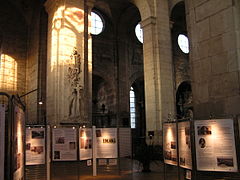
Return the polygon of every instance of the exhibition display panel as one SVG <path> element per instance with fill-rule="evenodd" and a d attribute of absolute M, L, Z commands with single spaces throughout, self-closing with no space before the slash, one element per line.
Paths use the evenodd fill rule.
<path fill-rule="evenodd" d="M 117 128 L 97 128 L 96 131 L 96 137 L 97 143 L 96 148 L 97 156 L 95 157 L 100 158 L 118 158 L 118 145 L 117 132 Z"/>
<path fill-rule="evenodd" d="M 1 104 L 0 105 L 0 171 L 1 177 L 0 175 L 0 180 L 4 180 L 4 159 L 5 155 L 4 157 L 5 151 L 5 105 Z"/>
<path fill-rule="evenodd" d="M 4 92 L 0 92 L 0 96 L 3 104 L 0 104 L 0 180 L 23 180 L 25 177 L 25 111 L 25 107 L 18 96 L 10 95 Z"/>
<path fill-rule="evenodd" d="M 211 173 L 213 177 L 219 177 L 223 176 L 230 177 L 238 177 L 237 173 L 239 172 L 238 165 L 237 153 L 239 153 L 237 147 L 240 144 L 234 140 L 240 136 L 235 134 L 238 129 L 233 127 L 237 127 L 237 122 L 235 118 L 220 119 L 196 120 L 185 119 L 169 121 L 163 123 L 163 146 L 164 164 L 169 165 L 177 166 L 177 175 L 179 180 L 183 176 L 187 179 L 198 179 L 199 175 L 201 178 L 210 177 L 208 173 Z M 167 166 L 164 165 L 164 178 L 167 173 Z"/>
<path fill-rule="evenodd" d="M 92 129 L 90 128 L 80 128 L 79 131 L 79 154 L 80 160 L 83 160 L 92 159 Z"/>
<path fill-rule="evenodd" d="M 53 161 L 73 161 L 77 160 L 77 132 L 75 128 L 53 128 L 52 131 L 52 157 Z"/>
<path fill-rule="evenodd" d="M 185 121 L 183 122 L 179 122 L 178 125 L 178 140 L 179 158 L 179 166 L 183 168 L 190 169 L 192 169 L 192 157 L 191 144 L 190 127 L 190 121 Z"/>
<path fill-rule="evenodd" d="M 233 119 L 213 119 L 209 120 L 197 120 L 194 122 L 195 128 L 195 144 L 196 150 L 197 170 L 204 171 L 209 171 L 232 172 L 237 172 L 238 170 L 236 152 L 235 141 L 234 130 Z"/>
<path fill-rule="evenodd" d="M 177 140 L 176 123 L 172 122 L 174 123 L 164 123 L 163 126 L 163 147 L 164 159 L 164 163 L 172 165 L 176 165 L 178 164 L 177 153 L 178 153 L 177 146 Z"/>
<path fill-rule="evenodd" d="M 119 156 L 122 157 L 131 157 L 132 155 L 132 146 L 131 129 L 129 128 L 119 128 Z"/>
<path fill-rule="evenodd" d="M 16 180 L 20 180 L 24 178 L 24 168 L 25 154 L 24 150 L 25 150 L 24 136 L 25 126 L 25 119 L 23 110 L 20 107 L 16 106 L 15 105 L 14 116 L 13 128 L 14 126 L 13 133 L 13 161 L 12 165 L 13 171 L 13 179 Z"/>
<path fill-rule="evenodd" d="M 26 165 L 34 165 L 45 164 L 45 139 L 46 137 L 45 132 L 45 128 L 28 127 L 27 129 L 26 127 Z"/>

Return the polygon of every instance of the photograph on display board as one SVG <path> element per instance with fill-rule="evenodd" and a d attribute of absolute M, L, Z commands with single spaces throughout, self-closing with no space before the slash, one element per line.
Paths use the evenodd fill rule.
<path fill-rule="evenodd" d="M 45 129 L 41 128 L 32 128 L 28 127 L 30 128 L 26 128 L 26 165 L 33 165 L 44 164 L 45 162 Z"/>
<path fill-rule="evenodd" d="M 211 135 L 212 134 L 211 127 L 212 126 L 197 126 L 197 129 L 198 135 Z"/>
<path fill-rule="evenodd" d="M 77 132 L 75 128 L 54 128 L 52 132 L 53 133 L 52 136 L 52 150 L 53 156 L 52 156 L 54 161 L 72 161 L 77 160 L 77 137 Z"/>
<path fill-rule="evenodd" d="M 56 137 L 55 140 L 55 144 L 65 144 L 65 137 Z"/>
<path fill-rule="evenodd" d="M 177 145 L 176 128 L 176 123 L 166 123 L 162 126 L 164 126 L 163 130 L 164 142 L 163 140 L 164 162 L 167 164 L 173 165 L 177 165 Z"/>
<path fill-rule="evenodd" d="M 44 139 L 44 130 L 32 130 L 32 139 Z"/>
<path fill-rule="evenodd" d="M 215 171 L 232 172 L 236 172 L 238 168 L 237 169 L 237 164 L 234 133 L 233 120 L 231 119 L 213 119 L 211 120 L 201 120 L 195 121 L 195 140 L 196 146 L 197 168 L 198 170 L 207 171 Z"/>
<path fill-rule="evenodd" d="M 92 143 L 91 134 L 88 135 L 88 130 L 85 130 L 81 129 L 80 132 L 80 149 L 92 149 Z"/>
<path fill-rule="evenodd" d="M 54 151 L 54 159 L 60 159 L 58 160 L 62 159 L 60 157 L 60 151 Z"/>
<path fill-rule="evenodd" d="M 217 157 L 217 166 L 220 167 L 233 167 L 234 166 L 233 157 Z"/>
<path fill-rule="evenodd" d="M 79 145 L 80 153 L 79 151 L 80 155 L 80 160 L 84 160 L 91 159 L 92 157 L 92 129 L 90 128 L 80 128 L 79 133 Z"/>

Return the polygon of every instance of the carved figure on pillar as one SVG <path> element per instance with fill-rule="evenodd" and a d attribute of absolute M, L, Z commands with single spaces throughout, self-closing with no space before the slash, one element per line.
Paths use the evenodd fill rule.
<path fill-rule="evenodd" d="M 67 77 L 70 84 L 71 92 L 69 99 L 69 111 L 68 115 L 70 119 L 76 121 L 82 117 L 82 114 L 81 114 L 83 107 L 82 108 L 83 95 L 82 97 L 83 88 L 81 84 L 81 57 L 76 48 L 74 48 L 73 51 L 72 55 L 70 56 L 71 60 L 71 62 L 74 62 L 74 64 L 69 66 L 67 74 Z"/>

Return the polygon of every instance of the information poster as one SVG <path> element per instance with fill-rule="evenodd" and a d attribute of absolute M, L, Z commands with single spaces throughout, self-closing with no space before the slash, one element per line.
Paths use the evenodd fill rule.
<path fill-rule="evenodd" d="M 211 120 L 199 120 L 195 121 L 195 136 L 196 148 L 197 168 L 198 170 L 207 171 L 218 171 L 233 172 L 237 172 L 238 169 L 237 164 L 235 144 L 234 136 L 233 119 L 213 119 Z"/>
<path fill-rule="evenodd" d="M 43 128 L 32 128 L 28 127 L 30 128 L 26 128 L 26 165 L 34 165 L 45 164 L 45 129 Z"/>
<path fill-rule="evenodd" d="M 92 159 L 92 129 L 90 128 L 80 128 L 79 131 L 79 146 L 80 152 L 79 150 L 80 154 L 80 160 L 83 160 Z"/>
<path fill-rule="evenodd" d="M 13 136 L 14 140 L 13 145 L 13 167 L 13 173 L 14 171 L 13 178 L 15 180 L 22 180 L 24 177 L 24 146 L 25 144 L 24 139 L 25 123 L 24 125 L 25 120 L 24 117 L 24 113 L 22 109 L 18 107 L 15 107 L 14 125 Z"/>
<path fill-rule="evenodd" d="M 164 157 L 164 162 L 167 164 L 173 165 L 177 165 L 177 146 L 176 129 L 176 123 L 164 123 L 163 128 L 163 135 L 164 139 L 163 139 Z"/>
<path fill-rule="evenodd" d="M 117 158 L 118 156 L 118 148 L 117 143 L 118 145 L 117 138 L 117 128 L 98 128 L 96 129 L 97 149 L 97 158 Z"/>
<path fill-rule="evenodd" d="M 179 163 L 180 167 L 186 168 L 188 169 L 192 169 L 192 164 L 191 147 L 190 130 L 190 122 L 188 121 L 186 122 L 179 122 L 178 125 L 178 138 L 179 146 L 178 144 L 179 150 Z"/>
<path fill-rule="evenodd" d="M 0 105 L 0 180 L 4 180 L 4 158 L 5 156 L 4 157 L 5 151 L 4 153 L 5 143 L 5 106 L 1 104 Z"/>
<path fill-rule="evenodd" d="M 72 128 L 54 128 L 52 131 L 52 156 L 54 161 L 70 161 L 77 160 L 77 154 L 76 129 Z"/>

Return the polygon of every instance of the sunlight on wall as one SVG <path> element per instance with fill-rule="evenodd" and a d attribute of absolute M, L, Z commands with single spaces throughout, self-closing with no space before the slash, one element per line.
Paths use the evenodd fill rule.
<path fill-rule="evenodd" d="M 52 23 L 52 29 L 51 56 L 51 72 L 57 66 L 62 66 L 67 65 L 75 63 L 74 62 L 70 60 L 70 55 L 71 55 L 73 51 L 73 47 L 77 47 L 77 49 L 82 48 L 81 35 L 84 31 L 84 14 L 83 10 L 76 8 L 67 8 L 64 6 L 62 6 L 58 8 L 58 9 L 54 14 L 53 20 Z"/>
<path fill-rule="evenodd" d="M 5 54 L 3 54 L 1 55 L 0 66 L 0 90 L 3 91 L 8 91 L 13 92 L 17 90 L 17 62 L 11 57 Z"/>

